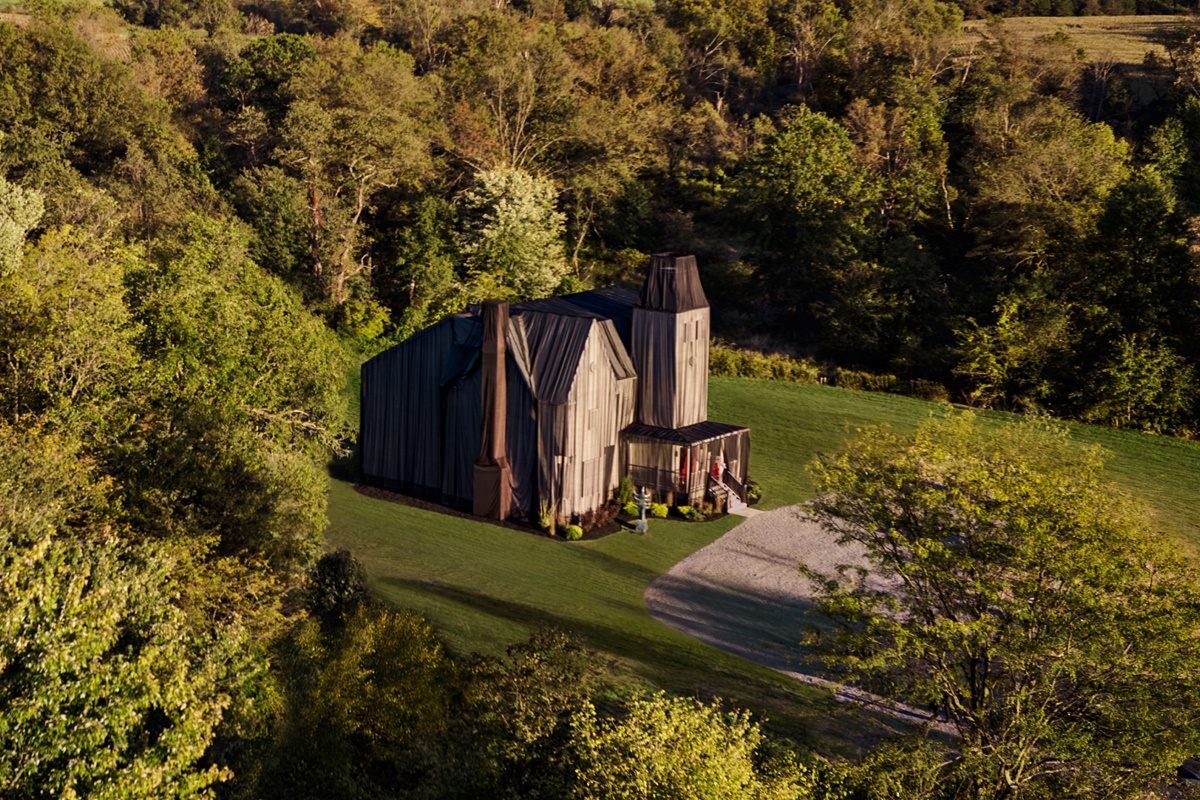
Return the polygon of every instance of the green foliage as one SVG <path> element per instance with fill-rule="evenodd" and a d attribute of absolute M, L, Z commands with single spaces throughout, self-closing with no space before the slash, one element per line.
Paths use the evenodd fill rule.
<path fill-rule="evenodd" d="M 365 568 L 344 548 L 321 556 L 308 574 L 308 585 L 306 595 L 306 605 L 314 613 L 340 619 L 367 599 L 367 577 Z"/>
<path fill-rule="evenodd" d="M 547 532 L 551 535 L 554 535 L 555 531 L 557 516 L 556 508 L 547 501 L 543 499 L 539 503 L 538 522 L 540 529 Z"/>
<path fill-rule="evenodd" d="M 639 516 L 639 510 L 637 506 L 633 501 L 629 501 L 622 506 L 622 513 L 628 516 L 635 517 Z"/>
<path fill-rule="evenodd" d="M 614 499 L 623 506 L 632 502 L 634 492 L 634 488 L 631 476 L 627 473 L 620 480 L 614 494 Z"/>
<path fill-rule="evenodd" d="M 214 625 L 204 632 L 191 629 L 173 597 L 175 561 L 164 548 L 120 544 L 113 534 L 113 506 L 105 501 L 111 486 L 96 475 L 93 464 L 79 456 L 72 443 L 36 429 L 15 429 L 0 423 L 0 626 L 7 633 L 0 642 L 0 777 L 7 797 L 30 798 L 46 795 L 124 798 L 207 797 L 210 786 L 228 776 L 227 770 L 201 762 L 238 687 L 258 665 L 247 655 L 244 634 L 234 626 Z"/>
<path fill-rule="evenodd" d="M 1200 622 L 1200 603 L 1192 571 L 1146 523 L 1144 513 L 1101 479 L 1101 455 L 1074 447 L 1059 433 L 1025 421 L 983 432 L 969 413 L 928 424 L 908 437 L 873 428 L 840 455 L 814 465 L 820 496 L 813 506 L 822 523 L 842 541 L 864 546 L 874 580 L 810 575 L 821 589 L 817 607 L 840 625 L 809 635 L 823 664 L 867 689 L 939 712 L 957 730 L 959 757 L 943 762 L 941 782 L 971 797 L 998 797 L 1012 791 L 1047 792 L 1060 797 L 1092 797 L 1102 793 L 1134 791 L 1169 773 L 1197 745 L 1187 676 L 1200 666 L 1200 650 L 1191 634 Z"/>
<path fill-rule="evenodd" d="M 540 629 L 526 640 L 506 647 L 506 658 L 477 657 L 463 667 L 461 704 L 441 735 L 422 748 L 412 766 L 414 783 L 420 780 L 421 796 L 439 798 L 466 797 L 571 797 L 575 764 L 570 747 L 573 719 L 588 706 L 593 690 L 594 674 L 591 657 L 571 636 L 554 629 Z"/>
<path fill-rule="evenodd" d="M 572 746 L 580 762 L 575 796 L 583 800 L 620 800 L 647 797 L 729 799 L 778 797 L 813 798 L 814 778 L 790 753 L 764 759 L 763 738 L 759 727 L 744 713 L 723 714 L 718 703 L 710 706 L 691 699 L 670 698 L 660 694 L 630 702 L 625 716 L 619 720 L 600 720 L 589 704 L 574 720 Z"/>
<path fill-rule="evenodd" d="M 339 329 L 352 338 L 367 342 L 380 338 L 390 323 L 388 311 L 385 307 L 374 299 L 359 296 L 350 298 L 338 309 Z"/>
<path fill-rule="evenodd" d="M 796 359 L 777 353 L 764 354 L 753 350 L 738 348 L 716 339 L 710 346 L 709 357 L 709 375 L 780 380 L 803 383 L 818 383 L 821 369 L 807 359 Z"/>
<path fill-rule="evenodd" d="M 568 525 L 564 532 L 564 538 L 569 541 L 576 541 L 581 539 L 583 535 L 583 529 L 578 525 Z"/>
<path fill-rule="evenodd" d="M 676 507 L 677 512 L 684 518 L 690 521 L 697 522 L 701 522 L 706 521 L 706 515 L 700 509 L 685 505 L 681 505 Z"/>
<path fill-rule="evenodd" d="M 44 208 L 43 199 L 40 193 L 10 183 L 0 175 L 0 278 L 8 276 L 19 267 L 26 236 L 38 223 L 43 213 Z"/>
<path fill-rule="evenodd" d="M 88 235 L 79 229 L 59 228 L 45 234 L 11 273 L 0 278 L 0 345 L 7 354 L 7 368 L 0 380 L 3 416 L 12 421 L 54 413 L 81 426 L 106 434 L 120 432 L 121 414 L 116 410 L 122 397 L 131 390 L 130 372 L 138 362 L 132 341 L 137 329 L 122 298 L 126 272 L 140 261 L 130 249 L 104 237 Z"/>
<path fill-rule="evenodd" d="M 1136 334 L 1117 340 L 1110 357 L 1091 378 L 1086 396 L 1097 399 L 1081 413 L 1085 420 L 1103 422 L 1118 427 L 1131 427 L 1155 433 L 1167 431 L 1188 430 L 1188 421 L 1195 418 L 1196 381 L 1193 368 L 1169 347 L 1161 343 L 1139 341 Z"/>
<path fill-rule="evenodd" d="M 746 488 L 748 499 L 752 502 L 756 502 L 762 499 L 763 493 L 762 487 L 758 482 L 747 476 Z"/>
<path fill-rule="evenodd" d="M 476 174 L 473 186 L 463 194 L 458 203 L 460 226 L 458 245 L 465 258 L 466 269 L 477 288 L 472 293 L 482 300 L 498 290 L 497 298 L 529 299 L 547 296 L 559 285 L 567 271 L 561 238 L 564 231 L 564 216 L 555 209 L 557 193 L 550 182 L 519 169 L 501 167 Z"/>
<path fill-rule="evenodd" d="M 735 347 L 715 340 L 710 347 L 709 375 L 784 381 L 798 383 L 825 383 L 855 390 L 904 394 L 930 400 L 947 400 L 948 396 L 945 387 L 935 382 L 921 379 L 904 379 L 891 375 L 879 375 L 867 372 L 832 368 L 823 369 L 807 359 L 795 359 L 779 353 L 764 354 L 757 351 Z"/>
<path fill-rule="evenodd" d="M 959 332 L 962 356 L 958 372 L 971 380 L 971 396 L 987 405 L 1005 407 L 1037 407 L 1053 395 L 1054 387 L 1046 373 L 1049 366 L 1064 357 L 1069 344 L 1069 321 L 1063 308 L 1049 299 L 1043 291 L 1002 296 L 995 310 L 997 322 L 987 327 L 978 325 L 973 318 L 967 320 L 968 328 Z"/>
<path fill-rule="evenodd" d="M 285 571 L 308 564 L 317 556 L 324 523 L 324 472 L 313 457 L 339 444 L 344 410 L 341 389 L 345 355 L 325 326 L 302 309 L 299 299 L 278 280 L 265 274 L 247 258 L 244 231 L 194 219 L 188 237 L 158 263 L 143 265 L 129 277 L 134 320 L 139 326 L 135 344 L 144 360 L 145 416 L 155 424 L 146 435 L 121 443 L 119 457 L 132 507 L 146 530 L 173 537 L 217 537 L 218 552 L 260 558 Z"/>
<path fill-rule="evenodd" d="M 319 59 L 299 61 L 287 88 L 294 98 L 281 125 L 282 138 L 272 156 L 300 181 L 306 193 L 312 273 L 325 298 L 338 307 L 351 296 L 354 281 L 368 276 L 371 264 L 369 244 L 363 219 L 377 194 L 387 188 L 417 186 L 431 173 L 431 150 L 436 137 L 435 123 L 431 116 L 431 96 L 426 83 L 413 74 L 413 60 L 403 51 L 382 43 L 366 49 L 347 37 L 320 42 Z"/>
<path fill-rule="evenodd" d="M 342 625 L 327 631 L 314 621 L 301 622 L 288 636 L 279 654 L 286 675 L 287 709 L 277 737 L 263 757 L 264 767 L 252 791 L 253 796 L 269 798 L 378 797 L 394 779 L 394 759 L 398 751 L 434 736 L 444 723 L 448 704 L 448 679 L 453 673 L 428 623 L 414 615 L 363 602 L 347 615 Z"/>
<path fill-rule="evenodd" d="M 668 516 L 669 508 L 666 504 L 660 503 L 651 503 L 648 512 L 649 516 L 660 519 L 664 519 Z"/>
<path fill-rule="evenodd" d="M 870 240 L 867 223 L 878 193 L 872 176 L 857 163 L 848 132 L 833 119 L 802 106 L 790 111 L 780 131 L 769 138 L 758 152 L 748 157 L 736 187 L 738 205 L 747 221 L 773 259 L 767 275 L 774 293 L 791 302 L 811 298 L 818 287 L 827 283 L 837 271 L 869 254 Z"/>

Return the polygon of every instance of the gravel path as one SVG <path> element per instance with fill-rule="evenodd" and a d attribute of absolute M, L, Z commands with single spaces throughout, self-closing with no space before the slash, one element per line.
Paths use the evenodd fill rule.
<path fill-rule="evenodd" d="M 690 555 L 652 583 L 644 595 L 650 615 L 686 635 L 771 668 L 804 682 L 833 689 L 838 700 L 864 704 L 897 718 L 916 723 L 925 722 L 927 716 L 850 687 L 836 685 L 818 676 L 810 666 L 799 661 L 799 640 L 806 627 L 820 620 L 810 615 L 814 586 L 797 571 L 802 562 L 819 575 L 834 576 L 838 564 L 867 565 L 862 547 L 856 544 L 842 546 L 798 505 L 752 516 L 714 543 Z M 867 579 L 882 589 L 888 585 L 876 576 Z"/>

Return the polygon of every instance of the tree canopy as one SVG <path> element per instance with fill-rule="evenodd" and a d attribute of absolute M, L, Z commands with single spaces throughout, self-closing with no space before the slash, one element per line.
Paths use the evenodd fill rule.
<path fill-rule="evenodd" d="M 822 496 L 812 505 L 820 520 L 841 542 L 863 546 L 870 570 L 815 578 L 820 591 L 817 606 L 836 626 L 810 635 L 820 659 L 837 674 L 884 696 L 914 704 L 953 726 L 958 740 L 945 744 L 940 783 L 947 793 L 971 797 L 1136 797 L 1151 781 L 1170 775 L 1200 744 L 1200 711 L 1189 688 L 1200 671 L 1200 602 L 1195 571 L 1149 523 L 1145 512 L 1101 479 L 1102 454 L 1073 446 L 1062 432 L 1028 421 L 986 428 L 964 412 L 930 423 L 906 437 L 871 428 L 842 454 L 821 459 L 813 468 Z"/>

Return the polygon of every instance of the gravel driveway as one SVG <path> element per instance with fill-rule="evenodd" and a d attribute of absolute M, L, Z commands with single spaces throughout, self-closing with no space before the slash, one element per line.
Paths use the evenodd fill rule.
<path fill-rule="evenodd" d="M 856 544 L 841 546 L 799 505 L 754 515 L 709 546 L 694 553 L 649 585 L 644 600 L 651 616 L 688 636 L 784 673 L 801 681 L 834 689 L 838 700 L 862 703 L 901 719 L 922 723 L 927 717 L 849 687 L 838 686 L 816 675 L 812 667 L 799 661 L 799 639 L 807 626 L 821 621 L 811 614 L 813 587 L 797 570 L 802 562 L 819 574 L 833 576 L 839 564 L 867 565 L 862 547 Z M 879 578 L 869 577 L 879 587 L 887 586 Z"/>

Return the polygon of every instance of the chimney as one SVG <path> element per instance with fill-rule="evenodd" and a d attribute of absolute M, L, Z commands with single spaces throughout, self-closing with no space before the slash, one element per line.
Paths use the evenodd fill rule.
<path fill-rule="evenodd" d="M 678 256 L 669 252 L 652 255 L 649 271 L 639 297 L 638 306 L 647 310 L 679 313 L 709 307 L 701 285 L 695 255 Z"/>
<path fill-rule="evenodd" d="M 481 451 L 474 468 L 474 491 L 473 508 L 475 515 L 501 520 L 507 517 L 511 504 L 511 472 L 506 455 L 507 397 L 505 336 L 509 317 L 508 302 L 492 300 L 483 302 L 482 375 L 482 424 Z"/>

